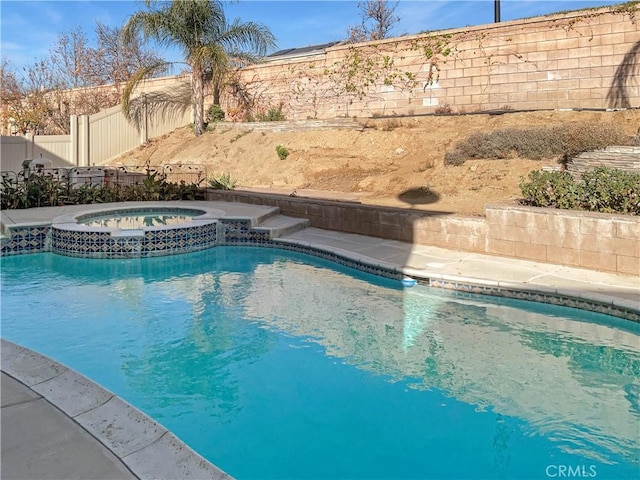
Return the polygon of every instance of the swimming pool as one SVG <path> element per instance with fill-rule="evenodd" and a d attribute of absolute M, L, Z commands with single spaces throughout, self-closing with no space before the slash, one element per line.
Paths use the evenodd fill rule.
<path fill-rule="evenodd" d="M 399 282 L 362 274 L 301 254 L 256 248 L 220 247 L 181 256 L 103 262 L 46 254 L 2 258 L 2 336 L 57 359 L 107 387 L 169 428 L 206 458 L 237 478 L 551 478 L 563 467 L 607 478 L 634 478 L 638 470 L 638 424 L 640 417 L 640 354 L 638 325 L 606 316 L 572 309 L 416 287 L 402 290 Z"/>

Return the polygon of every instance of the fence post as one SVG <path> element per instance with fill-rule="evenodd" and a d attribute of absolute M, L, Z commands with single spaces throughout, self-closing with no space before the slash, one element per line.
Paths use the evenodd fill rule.
<path fill-rule="evenodd" d="M 78 147 L 79 145 L 78 154 L 78 166 L 89 166 L 89 140 L 89 117 L 86 115 L 80 115 L 78 121 Z"/>
<path fill-rule="evenodd" d="M 73 165 L 79 166 L 79 142 L 78 119 L 78 115 L 70 115 L 70 134 L 71 152 L 71 156 L 70 160 Z"/>
<path fill-rule="evenodd" d="M 34 134 L 34 133 L 30 132 L 29 132 L 25 134 L 26 144 L 25 159 L 33 160 L 33 157 Z"/>

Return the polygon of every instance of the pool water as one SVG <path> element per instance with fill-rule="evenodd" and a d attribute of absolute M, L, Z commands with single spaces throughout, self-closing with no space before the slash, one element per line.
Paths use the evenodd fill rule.
<path fill-rule="evenodd" d="M 45 254 L 5 257 L 2 261 L 1 308 L 2 336 L 52 357 L 102 384 L 168 427 L 198 452 L 237 479 L 430 478 L 475 479 L 500 478 L 554 478 L 567 471 L 601 479 L 637 478 L 639 468 L 640 382 L 640 325 L 573 309 L 443 291 L 420 286 L 403 290 L 398 282 L 367 275 L 300 254 L 248 247 L 218 247 L 194 254 L 138 260 L 97 261 Z"/>
<path fill-rule="evenodd" d="M 109 214 L 102 216 L 92 216 L 81 222 L 83 224 L 92 227 L 103 227 L 125 229 L 138 229 L 146 227 L 173 225 L 181 224 L 189 222 L 193 219 L 193 215 L 188 215 L 183 212 L 177 212 L 173 213 L 169 212 L 157 213 L 151 212 L 142 212 L 135 214 L 128 213 L 122 214 Z"/>

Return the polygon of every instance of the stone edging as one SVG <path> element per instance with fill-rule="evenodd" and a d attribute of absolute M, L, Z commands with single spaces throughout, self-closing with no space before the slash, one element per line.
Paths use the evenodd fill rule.
<path fill-rule="evenodd" d="M 114 394 L 75 371 L 43 355 L 4 339 L 0 339 L 2 371 L 26 385 L 64 413 L 101 443 L 117 457 L 140 479 L 152 479 L 163 478 L 233 480 L 230 476 L 198 454 L 163 426 Z"/>

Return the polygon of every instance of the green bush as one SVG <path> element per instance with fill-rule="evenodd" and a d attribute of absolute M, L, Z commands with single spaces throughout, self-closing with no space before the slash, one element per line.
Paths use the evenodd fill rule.
<path fill-rule="evenodd" d="M 226 172 L 216 177 L 212 177 L 208 179 L 210 187 L 214 189 L 221 190 L 233 190 L 236 184 L 236 180 L 231 179 L 231 177 L 229 173 Z"/>
<path fill-rule="evenodd" d="M 135 185 L 93 185 L 89 184 L 73 185 L 67 180 L 38 174 L 32 174 L 25 178 L 14 179 L 9 177 L 3 177 L 0 186 L 0 208 L 5 209 L 22 209 L 38 207 L 117 202 L 129 201 L 172 200 L 193 200 L 204 199 L 204 190 L 193 184 L 167 182 L 164 176 L 156 172 L 147 175 L 141 184 Z"/>
<path fill-rule="evenodd" d="M 211 105 L 207 111 L 207 123 L 214 122 L 219 122 L 224 121 L 225 117 L 225 113 L 221 106 L 217 104 Z"/>
<path fill-rule="evenodd" d="M 282 145 L 277 145 L 276 147 L 276 151 L 278 156 L 280 160 L 284 160 L 288 157 L 289 153 L 288 149 Z"/>
<path fill-rule="evenodd" d="M 640 215 L 640 174 L 627 172 L 606 167 L 597 167 L 582 174 L 582 183 L 584 190 L 583 205 L 586 210 L 608 213 L 620 213 Z"/>
<path fill-rule="evenodd" d="M 557 171 L 533 171 L 528 174 L 529 181 L 520 180 L 520 188 L 524 197 L 524 202 L 528 205 L 539 207 L 545 207 L 565 209 L 579 209 L 583 195 L 583 190 L 581 185 L 577 184 L 569 173 Z"/>
<path fill-rule="evenodd" d="M 605 213 L 616 213 L 640 215 L 640 173 L 631 173 L 608 167 L 598 167 L 584 173 L 580 180 L 576 180 L 567 172 L 554 172 L 534 171 L 529 173 L 528 181 L 523 179 L 520 183 L 520 188 L 524 198 L 522 203 L 532 206 L 568 209 L 577 209 Z"/>
<path fill-rule="evenodd" d="M 583 152 L 596 150 L 613 145 L 623 145 L 627 143 L 628 139 L 624 132 L 616 126 L 611 124 L 579 122 L 550 127 L 540 127 L 528 129 L 503 129 L 485 133 L 474 133 L 456 144 L 452 151 L 446 152 L 444 161 L 446 165 L 460 166 L 468 159 L 502 159 L 516 157 L 538 160 L 555 157 L 564 162 Z"/>
<path fill-rule="evenodd" d="M 266 113 L 262 112 L 257 114 L 256 117 L 257 121 L 261 122 L 282 121 L 287 120 L 282 110 L 282 103 L 276 107 L 270 107 Z"/>

